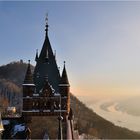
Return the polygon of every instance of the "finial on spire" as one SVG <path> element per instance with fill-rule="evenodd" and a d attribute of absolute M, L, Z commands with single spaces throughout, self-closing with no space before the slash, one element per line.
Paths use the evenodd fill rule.
<path fill-rule="evenodd" d="M 48 31 L 48 26 L 49 28 L 48 21 L 48 13 L 46 13 L 46 19 L 45 17 L 46 25 L 46 29 L 45 30 L 47 34 Z"/>

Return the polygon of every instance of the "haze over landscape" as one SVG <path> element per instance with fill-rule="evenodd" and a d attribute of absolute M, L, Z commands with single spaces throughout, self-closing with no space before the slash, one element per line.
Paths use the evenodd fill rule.
<path fill-rule="evenodd" d="M 43 1 L 41 2 L 37 1 L 31 2 L 23 1 L 9 2 L 0 1 L 0 39 L 1 37 L 0 46 L 0 65 L 6 64 L 12 61 L 22 59 L 25 63 L 29 58 L 34 66 L 35 64 L 34 60 L 36 49 L 41 50 L 44 39 L 44 32 L 43 27 L 45 30 L 45 16 L 48 12 L 49 26 L 49 36 L 52 47 L 56 50 L 56 54 L 58 66 L 60 66 L 60 70 L 62 70 L 63 61 L 65 60 L 71 86 L 71 92 L 92 108 L 94 109 L 94 104 L 98 101 L 110 100 L 106 102 L 118 103 L 118 110 L 125 112 L 134 116 L 139 116 L 140 112 L 137 106 L 139 106 L 140 90 L 140 22 L 140 1 L 130 2 L 118 2 L 108 1 L 100 2 L 92 1 L 88 2 L 84 1 L 80 2 L 53 2 Z M 109 105 L 105 108 L 111 107 Z"/>

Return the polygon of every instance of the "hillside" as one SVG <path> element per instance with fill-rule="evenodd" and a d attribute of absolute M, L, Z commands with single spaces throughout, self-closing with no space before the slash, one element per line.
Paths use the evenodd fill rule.
<path fill-rule="evenodd" d="M 88 138 L 93 138 L 92 136 L 99 138 L 122 139 L 129 139 L 140 138 L 140 134 L 137 133 L 129 130 L 128 129 L 119 127 L 104 119 L 98 115 L 75 97 L 71 93 L 71 105 L 73 109 L 74 115 L 77 122 L 77 126 L 76 126 L 78 129 L 80 134 L 85 133 L 87 134 Z M 22 88 L 21 87 L 24 77 L 27 66 L 27 64 L 22 62 L 13 62 L 6 65 L 1 66 L 0 69 L 0 94 L 1 98 L 0 103 L 0 107 L 5 106 L 3 105 L 8 106 L 8 102 L 11 105 L 15 105 L 19 107 L 21 107 Z M 34 117 L 31 124 L 32 136 L 32 138 L 42 138 L 43 134 L 47 131 L 52 134 L 52 138 L 55 138 L 55 133 L 54 133 L 57 129 L 57 123 L 56 119 L 50 119 L 50 117 L 41 117 L 41 119 L 37 117 Z M 48 130 L 46 127 L 47 125 L 49 128 Z M 49 127 L 53 125 L 55 127 Z"/>

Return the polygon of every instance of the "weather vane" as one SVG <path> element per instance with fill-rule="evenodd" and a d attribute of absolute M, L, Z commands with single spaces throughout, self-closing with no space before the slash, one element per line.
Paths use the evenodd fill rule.
<path fill-rule="evenodd" d="M 46 19 L 45 17 L 46 25 L 46 30 L 45 28 L 46 32 L 47 33 L 49 25 L 48 24 L 48 13 L 46 13 Z"/>
<path fill-rule="evenodd" d="M 48 11 L 46 14 L 46 18 L 45 19 L 46 23 L 48 23 Z"/>

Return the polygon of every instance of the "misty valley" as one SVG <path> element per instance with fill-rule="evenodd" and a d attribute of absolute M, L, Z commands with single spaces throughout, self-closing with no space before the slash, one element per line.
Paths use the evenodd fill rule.
<path fill-rule="evenodd" d="M 119 126 L 128 128 L 135 131 L 140 131 L 140 124 L 137 122 L 140 122 L 140 112 L 139 108 L 140 104 L 139 99 L 138 97 L 132 97 L 134 98 L 130 98 L 121 100 L 103 100 L 97 101 L 94 103 L 93 101 L 93 104 L 90 104 L 90 108 L 91 108 L 100 115 L 106 119 L 114 123 L 114 124 Z"/>

